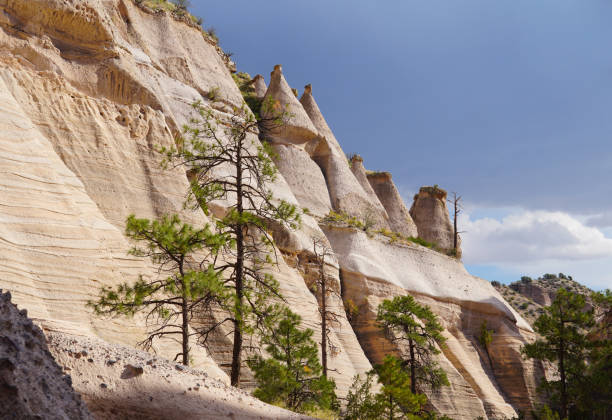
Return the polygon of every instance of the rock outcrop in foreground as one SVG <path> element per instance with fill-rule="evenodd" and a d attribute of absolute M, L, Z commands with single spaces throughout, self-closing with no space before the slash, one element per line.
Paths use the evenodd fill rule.
<path fill-rule="evenodd" d="M 28 318 L 25 310 L 19 310 L 11 301 L 11 294 L 0 291 L 0 418 L 7 420 L 41 419 L 66 420 L 88 420 L 93 418 L 77 393 L 73 390 L 70 376 L 64 374 L 49 351 L 43 332 Z"/>
<path fill-rule="evenodd" d="M 73 386 L 82 396 L 93 416 L 97 419 L 163 420 L 168 419 L 196 419 L 200 420 L 233 419 L 305 419 L 306 417 L 264 403 L 248 394 L 212 377 L 205 371 L 189 368 L 154 355 L 125 346 L 109 344 L 99 339 L 48 331 L 47 335 L 51 352 L 63 369 L 72 374 Z"/>
<path fill-rule="evenodd" d="M 128 0 L 0 0 L 0 256 L 0 287 L 12 291 L 14 300 L 49 333 L 54 355 L 72 374 L 77 389 L 91 406 L 95 416 L 105 418 L 113 411 L 132 413 L 152 396 L 151 406 L 186 417 L 210 404 L 213 414 L 241 417 L 255 401 L 240 393 L 227 391 L 209 381 L 210 393 L 194 389 L 205 374 L 225 383 L 231 343 L 226 336 L 217 337 L 208 351 L 193 349 L 195 372 L 177 372 L 173 365 L 152 360 L 163 376 L 149 362 L 148 355 L 128 350 L 144 338 L 144 319 L 101 319 L 93 315 L 85 302 L 96 298 L 101 287 L 156 273 L 150 262 L 126 255 L 130 246 L 123 232 L 127 215 L 154 218 L 171 212 L 200 227 L 211 220 L 201 212 L 182 208 L 189 184 L 184 168 L 161 169 L 157 146 L 173 146 L 174 137 L 191 116 L 191 104 L 197 99 L 223 120 L 244 100 L 228 69 L 227 57 L 198 29 L 163 12 L 151 13 Z M 402 352 L 386 341 L 373 322 L 377 305 L 381 300 L 408 293 L 432 307 L 442 320 L 449 343 L 438 359 L 450 375 L 451 389 L 429 395 L 433 406 L 455 419 L 512 417 L 531 408 L 540 367 L 521 358 L 519 347 L 534 336 L 530 327 L 486 281 L 470 275 L 459 260 L 408 241 L 394 241 L 393 231 L 435 242 L 442 250 L 452 246 L 452 231 L 443 195 L 421 190 L 409 214 L 390 177 L 369 175 L 362 161 L 350 163 L 318 107 L 309 85 L 298 101 L 277 65 L 268 84 L 260 77 L 253 84 L 256 98 L 270 98 L 293 114 L 284 129 L 267 134 L 280 159 L 276 161 L 280 174 L 272 189 L 275 196 L 306 210 L 299 231 L 273 229 L 280 263 L 272 270 L 290 307 L 299 313 L 320 341 L 318 304 L 306 285 L 313 277 L 313 238 L 319 238 L 336 253 L 325 268 L 343 294 L 330 303 L 342 317 L 333 325 L 330 338 L 339 351 L 329 362 L 339 395 L 344 397 L 354 375 L 365 372 L 387 352 Z M 488 360 L 476 338 L 482 320 L 495 330 Z M 353 225 L 329 222 L 330 211 L 347 220 L 366 222 L 373 228 L 367 233 Z M 177 350 L 174 342 L 157 342 L 154 350 L 161 356 L 172 358 Z M 257 416 L 278 416 L 262 406 L 253 409 Z M 227 202 L 213 204 L 213 214 L 222 214 Z M 172 391 L 173 399 L 161 400 L 162 386 Z M 130 363 L 110 363 L 117 355 Z M 84 349 L 91 357 L 74 356 Z M 249 139 L 259 145 L 256 133 Z"/>

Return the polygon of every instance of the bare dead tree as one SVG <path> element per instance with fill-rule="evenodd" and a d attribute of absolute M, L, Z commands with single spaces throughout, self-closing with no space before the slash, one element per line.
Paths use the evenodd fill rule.
<path fill-rule="evenodd" d="M 459 255 L 458 254 L 458 242 L 459 234 L 464 232 L 458 231 L 458 216 L 463 210 L 462 203 L 461 205 L 462 196 L 457 195 L 454 191 L 452 198 L 447 201 L 453 205 L 453 251 L 455 256 Z"/>
<path fill-rule="evenodd" d="M 332 356 L 338 353 L 339 349 L 330 339 L 331 328 L 334 324 L 339 325 L 340 315 L 335 312 L 330 308 L 329 301 L 332 296 L 340 297 L 340 293 L 338 285 L 334 278 L 326 274 L 325 269 L 326 260 L 332 256 L 333 252 L 324 239 L 320 238 L 313 238 L 313 246 L 315 261 L 317 268 L 317 275 L 315 280 L 311 286 L 311 290 L 317 299 L 319 312 L 321 317 L 321 357 L 323 369 L 323 375 L 327 378 L 328 366 L 328 349 Z"/>

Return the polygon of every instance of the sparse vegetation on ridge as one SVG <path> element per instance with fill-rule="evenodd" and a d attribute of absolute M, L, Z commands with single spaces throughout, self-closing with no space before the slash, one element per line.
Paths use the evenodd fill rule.
<path fill-rule="evenodd" d="M 135 4 L 142 8 L 146 8 L 154 12 L 166 12 L 171 14 L 175 19 L 180 20 L 186 23 L 190 23 L 194 26 L 200 27 L 203 35 L 217 44 L 219 41 L 214 26 L 207 29 L 203 28 L 204 19 L 191 14 L 188 10 L 191 5 L 188 0 L 176 0 L 172 1 L 164 0 L 133 0 Z"/>
<path fill-rule="evenodd" d="M 385 228 L 373 230 L 372 227 L 373 223 L 369 221 L 363 221 L 355 216 L 352 216 L 342 212 L 331 211 L 323 218 L 319 222 L 325 225 L 341 225 L 360 230 L 365 232 L 370 235 L 378 234 L 388 238 L 390 244 L 395 244 L 412 245 L 416 244 L 450 256 L 452 256 L 452 250 L 446 253 L 440 250 L 437 245 L 418 237 L 408 236 L 390 230 Z"/>

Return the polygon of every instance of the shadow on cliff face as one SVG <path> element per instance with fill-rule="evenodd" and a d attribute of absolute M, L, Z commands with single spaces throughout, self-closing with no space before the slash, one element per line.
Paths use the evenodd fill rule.
<path fill-rule="evenodd" d="M 25 310 L 19 311 L 11 301 L 11 293 L 4 293 L 0 291 L 0 419 L 91 419 L 90 415 L 77 393 L 72 389 L 70 377 L 65 376 L 48 349 L 43 332 L 28 318 Z"/>

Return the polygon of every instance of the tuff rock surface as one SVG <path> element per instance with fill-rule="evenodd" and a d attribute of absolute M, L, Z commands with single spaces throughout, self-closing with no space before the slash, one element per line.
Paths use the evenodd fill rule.
<path fill-rule="evenodd" d="M 447 195 L 446 191 L 436 186 L 432 187 L 421 187 L 419 191 L 415 196 L 410 210 L 410 214 L 418 230 L 418 236 L 434 244 L 439 248 L 446 251 L 453 249 L 454 235 L 454 230 L 449 218 L 448 210 L 446 205 Z M 460 239 L 457 246 L 457 256 L 461 257 Z"/>
<path fill-rule="evenodd" d="M 7 420 L 11 419 L 18 420 L 40 419 L 61 420 L 88 420 L 93 418 L 79 395 L 73 390 L 71 377 L 64 374 L 49 351 L 44 334 L 27 316 L 27 311 L 18 309 L 11 301 L 11 294 L 0 291 L 0 418 Z"/>
<path fill-rule="evenodd" d="M 198 99 L 222 120 L 244 101 L 231 76 L 226 58 L 202 31 L 165 13 L 141 9 L 129 0 L 0 0 L 0 287 L 13 291 L 13 299 L 50 333 L 55 357 L 85 379 L 74 385 L 101 419 L 111 405 L 126 413 L 144 403 L 155 387 L 168 387 L 181 414 L 204 407 L 211 399 L 197 398 L 183 386 L 202 373 L 166 381 L 149 372 L 146 355 L 127 349 L 143 339 L 146 324 L 140 317 L 100 319 L 84 304 L 97 296 L 100 286 L 110 286 L 156 272 L 150 262 L 126 255 L 130 245 L 122 232 L 128 214 L 152 218 L 173 212 L 199 227 L 212 221 L 201 212 L 182 208 L 189 181 L 183 167 L 162 171 L 157 146 L 169 146 L 191 114 L 191 104 Z M 521 359 L 518 348 L 533 336 L 529 326 L 486 281 L 470 275 L 458 260 L 420 246 L 390 243 L 387 238 L 346 226 L 330 226 L 323 220 L 330 210 L 363 220 L 372 219 L 376 227 L 411 235 L 417 235 L 447 249 L 452 230 L 443 198 L 420 193 L 409 214 L 390 180 L 381 183 L 369 176 L 360 162 L 353 170 L 307 85 L 299 102 L 277 66 L 266 88 L 263 78 L 254 81 L 255 92 L 289 111 L 291 118 L 281 130 L 265 134 L 277 152 L 280 175 L 272 188 L 275 197 L 308 209 L 297 231 L 272 226 L 280 263 L 272 270 L 290 307 L 301 315 L 319 341 L 317 302 L 307 286 L 314 276 L 313 237 L 324 241 L 335 253 L 325 268 L 343 294 L 331 302 L 341 317 L 332 327 L 332 340 L 339 351 L 329 362 L 340 396 L 345 396 L 353 375 L 367 371 L 386 352 L 402 351 L 389 346 L 373 323 L 377 301 L 409 292 L 432 307 L 444 322 L 449 342 L 439 361 L 448 368 L 452 391 L 429 395 L 433 406 L 453 418 L 513 416 L 517 410 L 527 411 L 535 399 L 534 386 L 540 368 Z M 231 342 L 220 333 L 207 351 L 194 350 L 194 367 L 225 383 Z M 495 328 L 490 364 L 473 336 L 484 318 Z M 217 413 L 240 415 L 241 402 L 254 403 L 241 394 L 227 393 L 227 400 L 211 405 Z M 114 352 L 132 354 L 136 376 L 121 380 L 124 364 L 110 368 L 105 364 Z M 177 350 L 173 342 L 158 342 L 154 350 L 162 357 L 173 358 Z M 83 346 L 92 347 L 94 363 L 70 356 Z M 214 216 L 223 214 L 227 201 L 211 204 Z M 129 382 L 143 393 L 125 399 Z M 254 148 L 260 143 L 255 133 L 250 138 Z M 344 313 L 353 303 L 359 313 Z M 107 389 L 100 386 L 98 375 L 104 378 Z M 252 386 L 247 372 L 243 385 Z"/>

